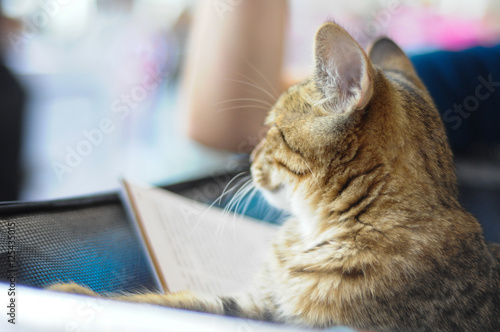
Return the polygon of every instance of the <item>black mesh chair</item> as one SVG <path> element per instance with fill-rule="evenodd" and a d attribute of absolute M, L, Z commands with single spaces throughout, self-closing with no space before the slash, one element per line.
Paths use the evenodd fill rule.
<path fill-rule="evenodd" d="M 58 281 L 63 282 L 73 281 L 87 286 L 98 292 L 109 292 L 143 290 L 154 290 L 153 278 L 144 252 L 135 231 L 126 214 L 118 193 L 43 202 L 10 202 L 0 203 L 0 280 L 8 280 L 9 263 L 14 259 L 17 269 L 17 283 L 37 287 L 43 287 Z M 214 176 L 164 187 L 184 196 L 209 203 L 218 197 L 235 174 L 219 174 Z M 14 248 L 8 248 L 8 235 L 14 242 Z M 15 253 L 15 258 L 9 257 L 9 251 Z"/>

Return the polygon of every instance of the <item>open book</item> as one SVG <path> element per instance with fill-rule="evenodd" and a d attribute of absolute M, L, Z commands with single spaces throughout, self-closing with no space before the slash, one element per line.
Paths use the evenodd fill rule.
<path fill-rule="evenodd" d="M 189 290 L 212 294 L 224 294 L 247 289 L 262 265 L 271 241 L 277 230 L 276 226 L 240 215 L 226 214 L 219 208 L 206 205 L 183 197 L 160 188 L 141 186 L 123 180 L 123 198 L 143 243 L 156 276 L 158 288 L 170 292 Z"/>

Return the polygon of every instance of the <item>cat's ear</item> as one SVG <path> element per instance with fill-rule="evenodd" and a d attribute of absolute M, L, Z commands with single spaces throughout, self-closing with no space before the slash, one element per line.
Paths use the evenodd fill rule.
<path fill-rule="evenodd" d="M 341 112 L 346 112 L 355 109 L 362 109 L 368 104 L 373 92 L 373 85 L 374 69 L 368 57 L 364 51 L 354 39 L 342 28 L 336 24 L 331 22 L 327 22 L 322 25 L 316 34 L 314 51 L 315 53 L 315 80 L 318 87 L 321 90 L 334 111 Z"/>
<path fill-rule="evenodd" d="M 381 37 L 373 42 L 367 48 L 367 52 L 373 64 L 377 65 L 385 70 L 396 70 L 402 72 L 418 86 L 424 87 L 417 74 L 410 60 L 401 48 L 392 40 L 386 37 Z"/>

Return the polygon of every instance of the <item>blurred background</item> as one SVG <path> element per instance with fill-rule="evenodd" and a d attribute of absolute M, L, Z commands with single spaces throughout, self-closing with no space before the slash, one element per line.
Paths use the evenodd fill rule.
<path fill-rule="evenodd" d="M 0 144 L 1 200 L 36 200 L 57 198 L 115 190 L 118 186 L 118 178 L 125 175 L 147 182 L 168 183 L 206 174 L 225 167 L 236 156 L 200 146 L 185 135 L 185 116 L 178 97 L 179 76 L 182 72 L 186 41 L 193 18 L 193 10 L 197 0 L 0 0 L 2 16 L 0 27 L 5 80 L 0 81 L 0 118 Z M 381 34 L 389 35 L 410 54 L 416 56 L 438 50 L 457 51 L 479 46 L 492 47 L 500 43 L 500 0 L 474 0 L 464 1 L 442 0 L 309 1 L 291 0 L 286 43 L 284 73 L 287 81 L 296 81 L 310 73 L 312 61 L 312 39 L 317 28 L 325 19 L 333 19 L 348 29 L 363 46 Z M 500 165 L 500 144 L 493 140 L 481 154 L 490 164 Z M 462 145 L 455 140 L 453 144 L 458 156 L 469 156 L 482 142 Z M 486 185 L 499 179 L 497 169 L 484 167 L 480 170 Z M 465 173 L 477 174 L 478 167 L 464 164 Z M 455 139 L 460 139 L 462 132 L 454 131 Z M 500 129 L 495 119 L 489 125 Z M 232 4 L 238 1 L 214 0 Z"/>

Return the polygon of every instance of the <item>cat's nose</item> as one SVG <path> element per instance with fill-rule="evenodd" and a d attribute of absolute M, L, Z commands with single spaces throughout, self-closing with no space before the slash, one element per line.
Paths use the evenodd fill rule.
<path fill-rule="evenodd" d="M 266 138 L 263 138 L 257 145 L 253 150 L 250 155 L 250 162 L 253 163 L 257 155 L 262 149 L 265 144 L 266 140 Z"/>

